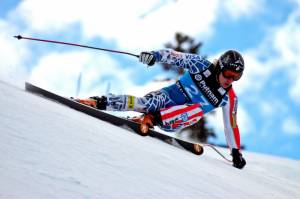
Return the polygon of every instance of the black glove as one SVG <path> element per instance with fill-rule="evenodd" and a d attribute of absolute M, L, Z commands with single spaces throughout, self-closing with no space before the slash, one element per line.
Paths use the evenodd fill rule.
<path fill-rule="evenodd" d="M 246 165 L 246 161 L 245 160 L 242 156 L 242 155 L 239 151 L 238 149 L 233 148 L 232 150 L 232 154 L 233 160 L 232 158 L 233 164 L 233 166 L 237 168 L 241 169 Z"/>
<path fill-rule="evenodd" d="M 149 52 L 141 52 L 139 57 L 139 61 L 150 66 L 154 65 L 154 64 L 156 60 L 156 59 L 153 53 Z"/>

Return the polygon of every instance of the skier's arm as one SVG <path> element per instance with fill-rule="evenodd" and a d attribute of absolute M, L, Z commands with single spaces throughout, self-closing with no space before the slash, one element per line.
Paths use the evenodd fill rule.
<path fill-rule="evenodd" d="M 234 93 L 233 89 L 230 89 L 228 93 L 229 96 L 229 100 L 227 104 L 226 105 L 222 107 L 223 115 L 224 128 L 226 139 L 228 145 L 231 150 L 234 148 L 236 149 L 240 149 L 240 137 L 239 130 L 238 126 L 236 122 L 237 106 L 237 98 Z"/>
<path fill-rule="evenodd" d="M 200 70 L 197 68 L 203 68 L 207 67 L 207 63 L 208 61 L 200 56 L 195 54 L 183 53 L 170 49 L 165 49 L 163 50 L 147 52 L 142 52 L 140 55 L 140 61 L 144 63 L 149 65 L 153 65 L 155 63 L 153 62 L 170 64 L 179 67 L 177 68 L 182 68 L 187 69 L 191 71 L 196 71 Z"/>
<path fill-rule="evenodd" d="M 237 109 L 237 98 L 233 90 L 234 89 L 230 89 L 228 93 L 229 97 L 229 101 L 228 102 L 223 108 L 223 113 L 224 127 L 226 138 L 228 145 L 231 150 L 231 154 L 233 158 L 232 160 L 233 162 L 233 166 L 237 168 L 242 169 L 246 164 L 246 162 L 242 155 L 240 151 L 240 136 L 238 127 L 236 119 Z"/>

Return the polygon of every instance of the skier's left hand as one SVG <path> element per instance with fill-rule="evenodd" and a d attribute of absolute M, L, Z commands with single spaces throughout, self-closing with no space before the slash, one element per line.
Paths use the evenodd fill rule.
<path fill-rule="evenodd" d="M 232 150 L 232 154 L 233 160 L 232 158 L 233 164 L 233 166 L 239 169 L 241 169 L 246 165 L 246 161 L 245 160 L 242 156 L 242 155 L 238 149 L 233 148 Z"/>
<path fill-rule="evenodd" d="M 143 63 L 148 65 L 149 66 L 155 65 L 154 64 L 156 60 L 156 58 L 152 52 L 141 52 L 139 56 L 139 61 Z"/>

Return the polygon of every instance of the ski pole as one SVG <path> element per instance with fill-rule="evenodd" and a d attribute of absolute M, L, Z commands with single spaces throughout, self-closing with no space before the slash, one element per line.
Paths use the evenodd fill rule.
<path fill-rule="evenodd" d="M 24 37 L 20 35 L 16 36 L 13 36 L 19 40 L 22 39 L 32 40 L 42 42 L 53 43 L 65 45 L 75 46 L 79 47 L 88 48 L 92 49 L 105 51 L 110 52 L 124 54 L 132 56 L 139 58 L 139 55 L 134 54 L 127 52 L 114 50 L 102 48 L 95 47 L 84 45 L 72 43 L 58 41 L 42 39 L 36 38 Z"/>
<path fill-rule="evenodd" d="M 207 146 L 211 148 L 216 152 L 225 160 L 228 162 L 233 162 L 227 158 L 214 146 L 210 144 L 202 144 L 204 147 Z"/>

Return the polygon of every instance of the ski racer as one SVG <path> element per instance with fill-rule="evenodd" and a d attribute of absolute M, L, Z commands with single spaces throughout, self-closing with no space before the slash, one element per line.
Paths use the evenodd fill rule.
<path fill-rule="evenodd" d="M 195 123 L 205 114 L 219 107 L 222 107 L 225 136 L 233 158 L 233 166 L 237 168 L 241 169 L 247 164 L 240 150 L 240 135 L 236 119 L 237 115 L 237 99 L 231 83 L 240 79 L 244 70 L 244 61 L 242 55 L 238 52 L 234 50 L 229 50 L 225 52 L 216 60 L 213 63 L 198 55 L 178 52 L 170 49 L 158 50 L 160 51 L 141 52 L 139 58 L 142 63 L 152 66 L 156 63 L 165 63 L 174 65 L 180 68 L 186 69 L 186 73 L 175 83 L 167 87 L 149 93 L 143 97 L 137 97 L 130 95 L 117 95 L 97 96 L 86 99 L 79 100 L 79 102 L 92 106 L 101 110 L 118 111 L 135 111 L 144 113 L 143 117 L 137 119 L 141 124 L 142 132 L 147 133 L 149 127 L 156 125 L 162 129 L 168 131 L 174 131 L 191 125 Z"/>

